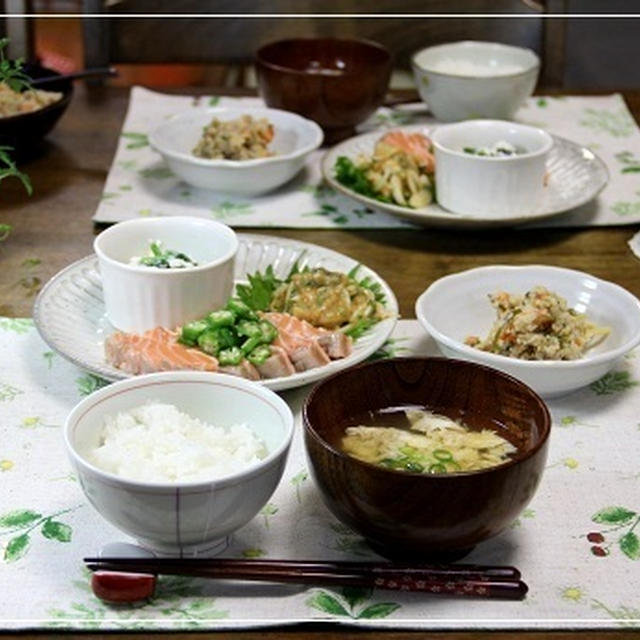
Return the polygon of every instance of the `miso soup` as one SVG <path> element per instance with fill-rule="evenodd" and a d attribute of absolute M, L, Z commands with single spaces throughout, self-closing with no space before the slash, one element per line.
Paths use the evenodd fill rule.
<path fill-rule="evenodd" d="M 462 422 L 420 407 L 398 407 L 369 412 L 347 426 L 340 443 L 341 449 L 347 454 L 365 462 L 376 464 L 392 469 L 416 473 L 437 474 L 479 470 L 499 465 L 507 461 L 517 451 L 516 447 L 496 430 L 487 428 L 476 430 L 470 428 Z"/>

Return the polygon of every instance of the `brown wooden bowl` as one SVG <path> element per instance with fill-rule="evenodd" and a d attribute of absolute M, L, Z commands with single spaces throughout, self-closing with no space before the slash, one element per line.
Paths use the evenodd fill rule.
<path fill-rule="evenodd" d="M 376 43 L 364 40 L 324 38 L 301 38 L 277 41 L 263 46 L 256 52 L 255 63 L 259 92 L 268 106 L 295 112 L 315 121 L 323 128 L 326 143 L 331 144 L 355 134 L 355 125 L 365 120 L 383 101 L 388 87 L 392 66 L 392 56 L 386 48 Z"/>
<path fill-rule="evenodd" d="M 368 363 L 340 372 L 319 383 L 308 396 L 303 409 L 304 437 L 312 475 L 328 507 L 338 519 L 362 535 L 381 554 L 391 558 L 452 559 L 464 555 L 479 542 L 496 535 L 509 526 L 533 497 L 543 472 L 551 423 L 548 410 L 540 397 L 523 383 L 494 369 L 468 362 L 442 358 L 399 358 Z M 461 421 L 471 428 L 505 429 L 507 438 L 519 449 L 509 461 L 499 466 L 478 471 L 441 474 L 424 474 L 403 472 L 360 461 L 341 452 L 338 447 L 346 425 L 353 424 L 352 418 L 367 411 L 417 404 Z"/>

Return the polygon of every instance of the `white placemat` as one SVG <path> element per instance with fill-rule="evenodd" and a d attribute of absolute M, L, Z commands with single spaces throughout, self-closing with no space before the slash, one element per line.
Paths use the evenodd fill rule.
<path fill-rule="evenodd" d="M 637 462 L 640 458 L 640 360 L 637 352 L 628 355 L 611 374 L 583 390 L 548 403 L 554 420 L 547 468 L 534 500 L 505 533 L 477 547 L 464 561 L 518 566 L 531 590 L 524 601 L 472 600 L 384 591 L 215 582 L 195 579 L 162 578 L 155 599 L 141 606 L 107 606 L 92 595 L 81 558 L 95 554 L 106 541 L 127 540 L 90 507 L 66 460 L 61 427 L 71 407 L 102 383 L 52 353 L 40 339 L 30 320 L 0 318 L 0 348 L 4 365 L 0 373 L 0 628 L 5 629 L 214 630 L 328 621 L 363 627 L 439 629 L 621 628 L 640 627 L 640 475 Z M 301 434 L 300 407 L 309 388 L 283 393 L 296 415 L 297 426 L 291 455 L 281 484 L 260 515 L 236 533 L 225 556 L 333 560 L 376 559 L 359 536 L 338 522 L 326 509 L 308 473 Z M 436 354 L 436 347 L 415 321 L 400 321 L 392 338 L 378 355 Z"/>
<path fill-rule="evenodd" d="M 148 146 L 147 134 L 166 118 L 190 108 L 244 104 L 248 106 L 263 105 L 259 98 L 198 97 L 169 95 L 134 86 L 118 146 L 94 220 L 110 223 L 148 215 L 193 215 L 215 218 L 235 227 L 330 228 L 374 229 L 407 228 L 413 225 L 383 212 L 367 208 L 323 184 L 320 168 L 321 149 L 311 155 L 304 170 L 293 180 L 274 192 L 260 197 L 241 198 L 190 187 L 175 177 L 158 154 Z M 517 114 L 518 121 L 540 126 L 553 133 L 589 147 L 605 161 L 611 174 L 610 183 L 596 200 L 570 213 L 547 220 L 536 226 L 588 226 L 628 224 L 640 221 L 640 133 L 620 94 L 594 97 L 538 97 L 530 99 Z M 422 122 L 436 124 L 420 103 L 392 110 L 383 108 L 359 128 L 360 132 Z"/>

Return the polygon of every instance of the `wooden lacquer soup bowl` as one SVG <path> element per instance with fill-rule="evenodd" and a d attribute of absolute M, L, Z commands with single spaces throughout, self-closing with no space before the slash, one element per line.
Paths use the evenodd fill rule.
<path fill-rule="evenodd" d="M 293 38 L 266 44 L 256 52 L 255 65 L 259 93 L 269 107 L 292 111 L 317 122 L 323 129 L 326 144 L 331 144 L 355 134 L 355 126 L 371 115 L 383 102 L 389 83 L 392 67 L 392 55 L 384 46 L 370 41 L 354 39 L 322 38 Z"/>
<path fill-rule="evenodd" d="M 511 524 L 532 498 L 540 481 L 546 460 L 550 421 L 548 409 L 538 395 L 518 380 L 491 368 L 468 362 L 442 358 L 402 358 L 373 362 L 346 370 L 324 380 L 314 388 L 306 401 L 303 412 L 305 444 L 313 478 L 328 507 L 338 519 L 363 536 L 376 551 L 390 558 L 452 559 L 463 556 L 478 543 L 498 534 Z M 498 466 L 476 471 L 444 473 L 420 473 L 401 471 L 361 461 L 342 452 L 340 446 L 346 424 L 354 425 L 354 417 L 392 407 L 420 406 L 459 421 L 473 430 L 495 429 L 518 449 L 509 459 Z"/>

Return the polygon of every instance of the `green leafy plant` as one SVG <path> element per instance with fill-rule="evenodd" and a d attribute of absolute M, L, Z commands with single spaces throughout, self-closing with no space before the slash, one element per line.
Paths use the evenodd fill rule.
<path fill-rule="evenodd" d="M 33 190 L 29 177 L 24 173 L 19 170 L 15 162 L 8 153 L 14 149 L 9 146 L 0 146 L 0 181 L 10 177 L 14 177 L 20 180 L 28 194 L 31 195 Z M 9 225 L 3 225 L 3 227 L 7 227 Z"/>
<path fill-rule="evenodd" d="M 23 70 L 23 59 L 10 60 L 5 57 L 5 50 L 9 43 L 9 38 L 0 38 L 0 81 L 6 84 L 11 89 L 16 92 L 20 92 L 24 90 L 32 88 L 32 80 Z"/>

